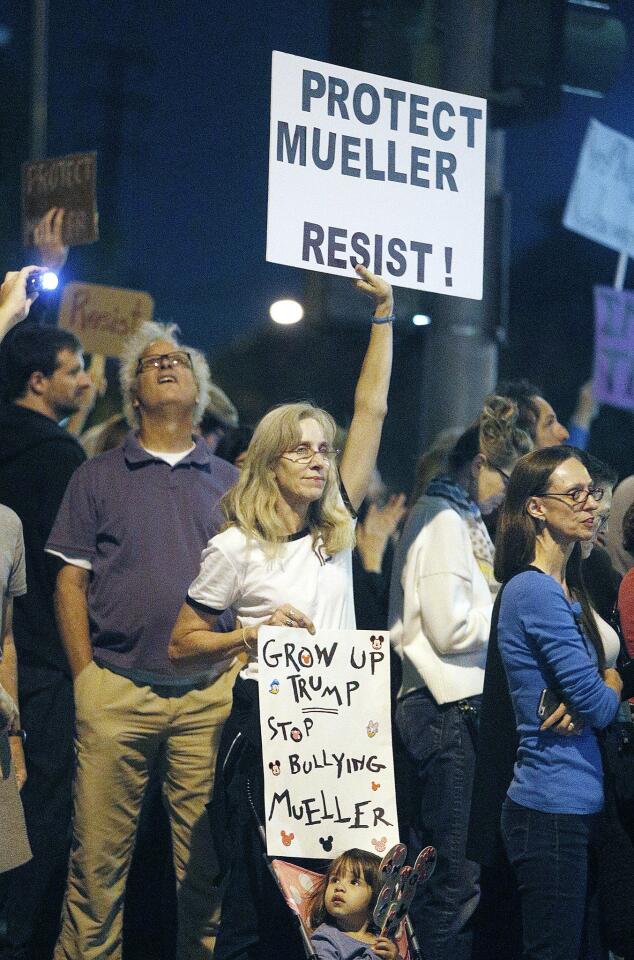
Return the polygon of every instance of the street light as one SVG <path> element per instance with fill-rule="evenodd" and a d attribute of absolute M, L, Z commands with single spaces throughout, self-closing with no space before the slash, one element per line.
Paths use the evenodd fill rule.
<path fill-rule="evenodd" d="M 281 325 L 291 325 L 300 321 L 304 315 L 304 310 L 300 303 L 292 299 L 283 299 L 274 302 L 270 308 L 270 315 L 273 321 Z"/>

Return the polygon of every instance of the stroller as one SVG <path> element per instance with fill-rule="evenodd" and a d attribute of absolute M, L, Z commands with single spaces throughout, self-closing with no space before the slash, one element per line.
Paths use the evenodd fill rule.
<path fill-rule="evenodd" d="M 404 865 L 408 850 L 404 844 L 397 844 L 387 852 L 381 863 L 380 870 L 383 883 L 373 915 L 375 922 L 387 936 L 393 937 L 397 944 L 400 960 L 423 960 L 419 945 L 408 914 L 408 910 L 418 884 L 426 882 L 432 874 L 436 864 L 436 850 L 432 847 L 427 847 L 419 854 L 413 867 Z M 269 857 L 266 851 L 266 833 L 255 809 L 255 805 L 250 803 L 263 846 L 262 856 L 275 883 L 295 917 L 307 960 L 319 960 L 313 949 L 307 919 L 307 897 L 320 877 L 318 873 L 277 858 Z"/>

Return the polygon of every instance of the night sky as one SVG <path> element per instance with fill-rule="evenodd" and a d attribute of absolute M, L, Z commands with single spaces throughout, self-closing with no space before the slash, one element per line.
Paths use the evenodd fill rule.
<path fill-rule="evenodd" d="M 327 2 L 319 0 L 308 7 L 291 0 L 222 3 L 206 0 L 155 3 L 52 0 L 50 134 L 49 151 L 52 155 L 98 146 L 101 220 L 106 251 L 77 251 L 71 264 L 79 277 L 86 259 L 96 257 L 85 269 L 98 268 L 100 281 L 150 290 L 155 299 L 159 318 L 179 321 L 185 336 L 202 346 L 215 348 L 266 319 L 270 301 L 284 295 L 302 296 L 303 272 L 265 263 L 265 248 L 270 72 L 271 51 L 276 48 L 321 59 L 328 57 Z M 124 114 L 114 118 L 106 97 L 120 93 Z M 111 222 L 105 219 L 109 210 L 115 212 Z"/>
<path fill-rule="evenodd" d="M 507 136 L 507 186 L 513 196 L 513 211 L 512 241 L 515 261 L 530 247 L 542 241 L 552 230 L 551 210 L 558 201 L 564 202 L 573 177 L 577 158 L 589 119 L 593 117 L 629 136 L 634 138 L 634 5 L 625 2 L 618 5 L 618 17 L 627 23 L 630 40 L 629 58 L 618 81 L 603 99 L 594 99 L 568 94 L 562 94 L 560 111 L 542 122 L 510 127 Z M 613 254 L 615 268 L 617 254 Z"/>
<path fill-rule="evenodd" d="M 189 0 L 185 3 L 132 0 L 125 4 L 96 0 L 50 0 L 49 155 L 96 148 L 99 152 L 99 193 L 103 244 L 91 250 L 75 250 L 68 267 L 78 278 L 147 288 L 156 299 L 158 315 L 181 322 L 185 333 L 202 345 L 216 346 L 264 319 L 271 299 L 285 293 L 302 295 L 303 272 L 266 263 L 264 259 L 268 154 L 268 126 L 271 50 L 276 49 L 327 61 L 329 54 L 328 1 L 320 0 L 307 5 L 296 0 L 221 3 L 216 0 Z M 552 206 L 565 198 L 588 119 L 592 116 L 634 136 L 634 63 L 631 58 L 621 80 L 603 101 L 563 95 L 561 112 L 544 122 L 509 128 L 507 146 L 507 186 L 513 197 L 512 250 L 514 262 L 552 230 Z M 620 6 L 634 35 L 634 12 L 628 3 Z M 13 21 L 20 5 L 4 3 Z"/>
<path fill-rule="evenodd" d="M 179 322 L 186 339 L 219 355 L 250 332 L 269 328 L 268 305 L 280 296 L 302 297 L 307 279 L 302 271 L 265 263 L 270 63 L 272 49 L 328 61 L 331 42 L 327 0 L 314 0 L 310 5 L 292 0 L 220 3 L 215 0 L 109 2 L 105 0 L 51 0 L 49 119 L 49 156 L 97 148 L 101 243 L 72 251 L 65 278 L 148 290 L 155 297 L 157 318 Z M 594 282 L 611 283 L 617 255 L 565 232 L 558 224 L 588 120 L 591 116 L 634 137 L 634 62 L 631 56 L 620 80 L 603 101 L 564 95 L 560 113 L 542 122 L 509 128 L 507 139 L 506 185 L 512 196 L 512 285 L 510 346 L 501 354 L 502 371 L 540 379 L 564 413 L 570 413 L 578 385 L 590 374 L 592 327 L 591 289 Z M 2 54 L 24 91 L 28 82 L 29 4 L 0 0 L 0 21 L 11 25 L 14 38 Z M 18 189 L 18 168 L 5 165 L 2 187 L 8 210 Z M 629 3 L 618 7 L 634 37 L 634 11 Z M 2 249 L 19 260 L 19 246 L 3 243 Z M 17 112 L 4 96 L 4 118 Z M 8 228 L 13 239 L 18 231 L 17 215 Z"/>
<path fill-rule="evenodd" d="M 593 353 L 593 285 L 613 285 L 618 256 L 615 252 L 565 230 L 560 223 L 587 124 L 591 117 L 634 138 L 634 9 L 630 3 L 618 4 L 618 14 L 627 24 L 630 39 L 629 56 L 619 79 L 603 100 L 563 94 L 560 112 L 542 122 L 509 128 L 507 136 L 506 184 L 512 198 L 512 255 L 510 345 L 500 355 L 501 370 L 506 374 L 524 375 L 539 383 L 564 420 L 573 411 L 579 386 L 591 376 Z M 631 414 L 604 406 L 593 427 L 590 450 L 611 462 L 623 476 L 634 471 L 634 419 Z M 631 286 L 633 276 L 631 264 L 625 286 Z"/>

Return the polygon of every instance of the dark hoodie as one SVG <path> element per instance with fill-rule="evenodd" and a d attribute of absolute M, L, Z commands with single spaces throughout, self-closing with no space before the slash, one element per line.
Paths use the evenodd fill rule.
<path fill-rule="evenodd" d="M 27 594 L 14 600 L 13 629 L 20 667 L 50 665 L 68 672 L 68 668 L 56 628 L 53 604 L 54 581 L 59 566 L 54 557 L 44 554 L 44 548 L 70 477 L 74 471 L 86 458 L 78 441 L 48 417 L 12 403 L 0 406 L 0 502 L 16 512 L 23 524 L 27 575 Z"/>

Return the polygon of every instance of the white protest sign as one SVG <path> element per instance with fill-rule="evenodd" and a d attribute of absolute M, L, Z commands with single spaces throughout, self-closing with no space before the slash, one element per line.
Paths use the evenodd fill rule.
<path fill-rule="evenodd" d="M 292 628 L 259 628 L 259 696 L 265 792 L 265 822 L 268 854 L 276 856 L 318 858 L 333 857 L 352 847 L 359 847 L 381 855 L 399 840 L 394 779 L 390 708 L 389 633 L 361 631 L 322 631 L 311 637 L 306 631 Z"/>
<path fill-rule="evenodd" d="M 589 124 L 582 147 L 562 223 L 566 228 L 619 252 L 624 251 L 634 258 L 634 140 L 592 119 Z"/>
<path fill-rule="evenodd" d="M 486 122 L 486 100 L 349 69 L 274 51 L 272 69 L 267 245 L 266 260 L 327 273 L 352 276 L 358 262 L 400 286 L 475 299 L 482 298 Z"/>

